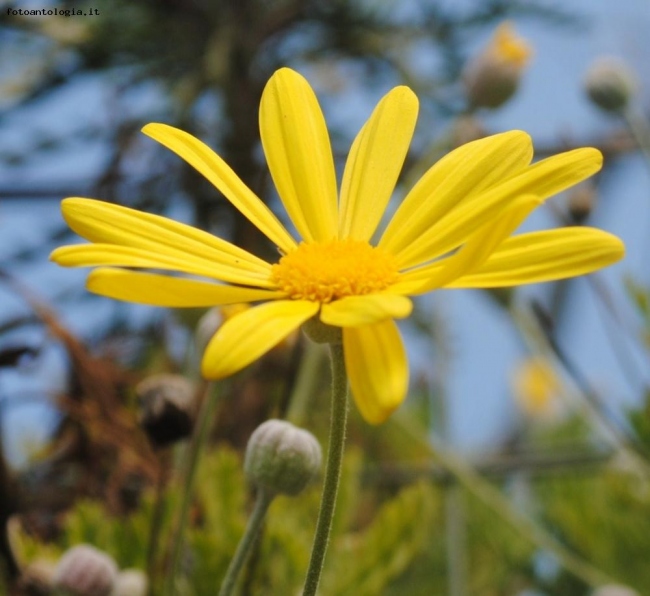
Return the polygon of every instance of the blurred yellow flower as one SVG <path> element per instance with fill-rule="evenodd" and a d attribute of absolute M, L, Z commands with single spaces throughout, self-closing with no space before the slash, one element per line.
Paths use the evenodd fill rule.
<path fill-rule="evenodd" d="M 267 207 L 210 148 L 191 135 L 165 124 L 148 124 L 142 131 L 173 151 L 209 179 L 225 197 L 278 247 L 282 255 L 273 265 L 224 240 L 173 220 L 90 199 L 70 198 L 63 201 L 62 211 L 71 228 L 93 244 L 59 247 L 50 257 L 62 266 L 98 266 L 88 277 L 88 290 L 117 299 L 170 307 L 215 306 L 241 302 L 265 302 L 227 320 L 207 345 L 201 366 L 205 378 L 218 379 L 240 371 L 314 316 L 327 325 L 341 328 L 346 366 L 354 399 L 364 418 L 371 423 L 382 423 L 407 395 L 408 363 L 395 319 L 407 317 L 412 309 L 411 296 L 442 288 L 486 288 L 552 280 L 591 272 L 621 259 L 625 251 L 620 239 L 592 228 L 567 228 L 509 236 L 531 211 L 546 198 L 577 183 L 600 169 L 602 158 L 597 150 L 584 147 L 531 164 L 533 144 L 525 132 L 513 131 L 478 140 L 456 149 L 428 170 L 403 201 L 377 241 L 372 240 L 392 194 L 412 138 L 419 101 L 408 87 L 395 87 L 380 102 L 353 143 L 338 193 L 333 157 L 325 121 L 313 90 L 302 76 L 286 67 L 273 74 L 262 95 L 260 111 L 261 140 L 271 174 L 285 209 L 302 240 L 298 242 Z M 221 283 L 136 271 L 127 268 L 170 270 L 215 280 Z"/>
<path fill-rule="evenodd" d="M 532 49 L 524 39 L 516 35 L 513 24 L 507 20 L 499 26 L 488 44 L 483 51 L 467 64 L 462 76 L 469 103 L 475 107 L 498 108 L 511 98 L 518 88 L 521 77 L 532 56 Z"/>
<path fill-rule="evenodd" d="M 557 399 L 561 386 L 560 382 L 549 362 L 539 357 L 532 357 L 519 364 L 513 376 L 512 383 L 515 399 L 524 412 L 531 417 L 543 417 L 553 413 L 557 405 Z"/>

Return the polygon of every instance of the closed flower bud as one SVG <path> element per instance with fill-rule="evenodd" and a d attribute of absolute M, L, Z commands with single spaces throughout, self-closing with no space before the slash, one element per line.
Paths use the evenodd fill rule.
<path fill-rule="evenodd" d="M 43 596 L 51 594 L 56 568 L 56 563 L 43 559 L 36 559 L 30 563 L 22 572 L 21 576 L 18 582 L 18 587 L 26 594 L 37 596 Z"/>
<path fill-rule="evenodd" d="M 588 70 L 584 82 L 584 87 L 588 96 L 593 103 L 603 110 L 611 112 L 617 112 L 626 108 L 637 87 L 637 83 L 634 75 L 625 64 L 614 58 L 605 57 L 598 59 Z"/>
<path fill-rule="evenodd" d="M 504 22 L 498 27 L 486 48 L 477 56 L 467 64 L 463 72 L 462 77 L 469 103 L 473 107 L 498 108 L 510 99 L 518 88 L 523 72 L 529 61 L 532 51 L 529 45 L 521 38 L 516 35 L 511 22 Z"/>
<path fill-rule="evenodd" d="M 513 376 L 512 383 L 516 401 L 526 415 L 535 418 L 553 417 L 557 412 L 559 404 L 557 399 L 561 390 L 561 383 L 550 363 L 541 357 L 531 357 L 519 364 Z"/>
<path fill-rule="evenodd" d="M 147 576 L 143 571 L 136 569 L 128 569 L 120 572 L 117 577 L 113 590 L 109 596 L 147 596 L 149 587 Z"/>
<path fill-rule="evenodd" d="M 320 445 L 315 437 L 307 431 L 300 429 L 286 421 L 273 419 L 263 423 L 252 433 L 247 446 L 244 465 L 245 473 L 250 482 L 258 488 L 272 494 L 297 495 L 313 480 L 320 470 L 322 457 Z"/>
<path fill-rule="evenodd" d="M 626 586 L 615 584 L 607 584 L 609 585 L 602 586 L 596 589 L 592 594 L 592 596 L 639 596 L 638 592 Z"/>
<path fill-rule="evenodd" d="M 215 307 L 210 309 L 199 319 L 195 332 L 195 345 L 198 354 L 202 354 L 210 341 L 225 320 L 220 307 Z"/>
<path fill-rule="evenodd" d="M 593 184 L 586 182 L 575 187 L 569 194 L 567 207 L 571 219 L 573 223 L 581 224 L 586 220 L 591 213 L 596 203 L 596 190 Z"/>
<path fill-rule="evenodd" d="M 54 573 L 53 584 L 57 594 L 68 596 L 109 596 L 115 585 L 118 573 L 117 565 L 110 556 L 90 545 L 82 544 L 67 550 L 60 560 Z"/>
<path fill-rule="evenodd" d="M 145 379 L 136 386 L 136 391 L 140 404 L 140 422 L 153 443 L 158 446 L 164 446 L 187 437 L 191 434 L 196 416 L 196 393 L 194 384 L 183 376 L 170 374 L 158 374 Z"/>

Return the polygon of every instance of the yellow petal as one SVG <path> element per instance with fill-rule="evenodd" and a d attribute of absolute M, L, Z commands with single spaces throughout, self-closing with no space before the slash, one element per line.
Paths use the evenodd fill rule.
<path fill-rule="evenodd" d="M 336 177 L 332 152 L 326 124 L 315 94 L 305 79 L 297 73 L 287 68 L 282 68 L 274 74 L 265 87 L 260 104 L 260 128 L 262 144 L 271 174 L 280 197 L 294 225 L 305 241 L 328 241 L 336 237 L 337 199 Z"/>
<path fill-rule="evenodd" d="M 189 279 L 111 268 L 100 268 L 91 272 L 88 277 L 86 287 L 91 292 L 119 300 L 164 307 L 204 307 L 276 299 L 284 296 L 282 292 L 229 286 Z"/>
<path fill-rule="evenodd" d="M 218 379 L 226 377 L 242 369 L 266 353 L 306 321 L 318 312 L 319 305 L 313 302 L 288 300 L 267 303 L 245 311 L 227 320 L 208 344 L 202 363 L 202 373 L 205 378 Z"/>
<path fill-rule="evenodd" d="M 527 168 L 519 174 L 481 194 L 466 201 L 458 208 L 454 209 L 444 216 L 439 221 L 417 237 L 413 237 L 410 245 L 396 255 L 399 265 L 404 268 L 417 265 L 442 255 L 463 243 L 480 227 L 492 218 L 498 217 L 502 209 L 508 206 L 511 201 L 522 194 L 532 194 L 544 199 L 577 183 L 599 170 L 602 164 L 602 155 L 596 149 L 584 148 L 571 151 L 545 159 Z"/>
<path fill-rule="evenodd" d="M 263 274 L 253 273 L 235 266 L 226 265 L 187 255 L 177 256 L 126 246 L 98 243 L 100 244 L 84 244 L 60 247 L 51 253 L 50 259 L 60 265 L 67 267 L 81 267 L 112 266 L 146 268 L 168 270 L 207 277 L 231 283 L 268 288 L 272 288 L 276 286 L 269 280 L 271 268 L 268 264 L 268 271 Z"/>
<path fill-rule="evenodd" d="M 461 276 L 478 268 L 483 264 L 500 244 L 514 232 L 530 213 L 534 209 L 542 202 L 539 198 L 531 195 L 526 195 L 516 200 L 510 208 L 498 219 L 485 225 L 479 231 L 472 235 L 466 244 L 452 256 L 428 266 L 403 274 L 401 280 L 390 290 L 412 294 L 419 294 L 431 291 L 447 284 Z"/>
<path fill-rule="evenodd" d="M 418 113 L 418 99 L 409 88 L 401 86 L 390 91 L 379 103 L 353 143 L 345 168 L 341 190 L 341 210 L 339 226 L 339 238 L 351 238 L 359 240 L 370 240 L 382 216 L 394 189 L 411 141 Z"/>
<path fill-rule="evenodd" d="M 142 128 L 142 132 L 168 148 L 197 170 L 207 179 L 253 224 L 284 252 L 288 252 L 296 246 L 295 241 L 271 211 L 241 180 L 225 162 L 206 145 L 188 133 L 165 124 L 151 123 Z"/>
<path fill-rule="evenodd" d="M 411 301 L 406 297 L 392 294 L 367 294 L 369 295 L 353 296 L 343 298 L 321 306 L 320 321 L 329 325 L 341 327 L 354 327 L 372 324 L 387 319 L 404 318 L 410 315 L 413 306 Z"/>
<path fill-rule="evenodd" d="M 501 287 L 563 279 L 589 273 L 619 261 L 625 255 L 625 247 L 620 239 L 606 232 L 591 228 L 570 227 L 559 229 L 522 234 L 505 240 L 485 263 L 475 271 L 456 280 L 446 286 L 456 288 L 478 288 Z"/>
<path fill-rule="evenodd" d="M 347 372 L 350 382 L 353 397 L 358 408 L 365 420 L 371 424 L 379 424 L 385 421 L 390 415 L 405 399 L 408 387 L 408 363 L 405 350 L 396 323 L 390 319 L 372 325 L 343 328 L 344 354 Z"/>
<path fill-rule="evenodd" d="M 529 164 L 533 154 L 531 139 L 525 132 L 515 130 L 495 135 L 465 144 L 446 155 L 428 170 L 408 194 L 389 223 L 379 243 L 386 250 L 395 253 L 409 245 L 414 237 L 420 235 L 451 210 L 470 198 L 501 182 L 506 178 L 519 173 Z"/>
<path fill-rule="evenodd" d="M 268 277 L 270 269 L 269 264 L 248 252 L 228 242 L 203 231 L 167 218 L 96 200 L 80 198 L 67 198 L 62 203 L 62 211 L 64 218 L 74 232 L 90 241 L 134 248 L 185 261 L 190 265 L 208 267 L 213 264 L 217 264 L 247 273 L 260 278 Z"/>

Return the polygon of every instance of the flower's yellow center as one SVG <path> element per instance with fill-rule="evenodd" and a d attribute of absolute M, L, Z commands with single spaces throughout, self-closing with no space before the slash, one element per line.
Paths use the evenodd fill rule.
<path fill-rule="evenodd" d="M 340 298 L 367 294 L 383 290 L 397 281 L 399 275 L 396 263 L 391 255 L 378 248 L 370 246 L 367 242 L 348 239 L 319 243 L 301 243 L 297 249 L 281 258 L 277 264 L 273 265 L 271 279 L 292 298 L 310 300 L 326 303 Z"/>

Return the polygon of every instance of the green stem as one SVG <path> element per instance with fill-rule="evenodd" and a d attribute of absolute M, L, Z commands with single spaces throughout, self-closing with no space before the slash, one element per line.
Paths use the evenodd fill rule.
<path fill-rule="evenodd" d="M 316 392 L 321 381 L 320 371 L 324 364 L 325 354 L 324 346 L 310 341 L 305 347 L 305 351 L 302 359 L 292 394 L 289 400 L 290 406 L 287 414 L 286 419 L 297 426 L 303 426 L 307 418 L 311 400 Z"/>
<path fill-rule="evenodd" d="M 643 113 L 633 107 L 629 107 L 621 113 L 630 131 L 647 162 L 647 164 L 650 168 L 650 123 Z"/>
<path fill-rule="evenodd" d="M 329 442 L 324 483 L 319 514 L 303 596 L 315 596 L 319 584 L 330 535 L 338 490 L 345 440 L 348 408 L 347 399 L 347 379 L 342 344 L 330 344 L 332 379 L 332 401 Z"/>
<path fill-rule="evenodd" d="M 592 587 L 597 587 L 601 585 L 616 582 L 604 572 L 572 552 L 542 526 L 512 506 L 498 489 L 482 478 L 473 466 L 449 450 L 440 439 L 433 434 L 430 438 L 435 456 L 441 464 L 451 472 L 460 482 L 511 526 L 521 531 L 522 535 L 537 545 L 551 552 L 565 569 Z"/>
<path fill-rule="evenodd" d="M 236 551 L 230 563 L 218 596 L 230 596 L 233 592 L 237 579 L 242 568 L 248 557 L 250 550 L 259 534 L 268 508 L 274 497 L 267 492 L 259 489 L 254 508 L 250 517 L 245 531 L 239 543 Z"/>
<path fill-rule="evenodd" d="M 542 525 L 525 513 L 513 507 L 499 489 L 483 477 L 472 464 L 446 447 L 445 443 L 434 433 L 429 435 L 428 440 L 422 444 L 441 465 L 464 487 L 497 515 L 499 519 L 494 523 L 506 522 L 529 542 L 552 553 L 557 559 L 562 567 L 593 588 L 607 584 L 614 584 L 619 582 L 570 550 Z M 408 436 L 420 441 L 421 433 L 416 433 L 411 426 L 405 424 L 396 416 L 394 421 Z"/>
<path fill-rule="evenodd" d="M 153 596 L 153 579 L 156 575 L 156 558 L 164 516 L 165 502 L 165 494 L 166 476 L 162 462 L 162 458 L 159 453 L 161 460 L 159 476 L 157 480 L 154 508 L 150 525 L 147 549 L 147 576 L 152 579 L 149 594 Z"/>
<path fill-rule="evenodd" d="M 182 492 L 180 510 L 172 541 L 173 549 L 171 559 L 165 579 L 164 588 L 162 593 L 166 596 L 173 596 L 176 592 L 175 585 L 183 544 L 183 535 L 189 516 L 190 505 L 192 501 L 194 483 L 198 465 L 199 455 L 209 436 L 218 400 L 217 392 L 214 392 L 214 383 L 205 383 L 203 390 L 203 399 L 192 438 L 185 455 L 181 487 Z"/>

